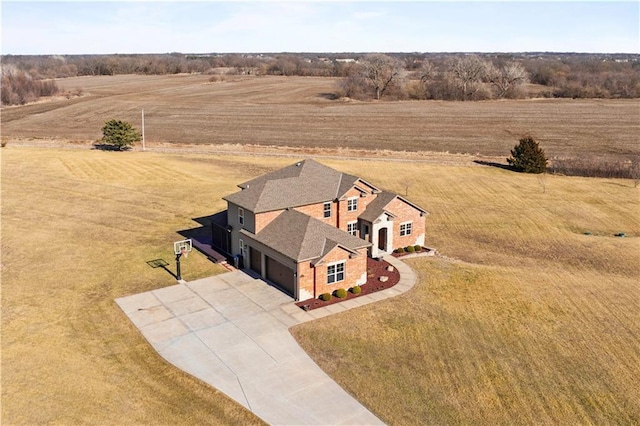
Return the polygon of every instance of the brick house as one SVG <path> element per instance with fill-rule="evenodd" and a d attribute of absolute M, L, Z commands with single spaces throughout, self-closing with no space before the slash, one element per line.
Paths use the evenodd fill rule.
<path fill-rule="evenodd" d="M 361 178 L 343 173 L 308 159 L 240 184 L 241 191 L 224 197 L 229 208 L 212 223 L 213 245 L 229 254 L 241 257 L 244 267 L 253 270 L 297 300 L 313 299 L 323 293 L 367 283 L 367 256 L 377 258 L 392 252 L 396 248 L 411 245 L 425 245 L 425 218 L 427 211 L 396 194 L 383 191 Z"/>

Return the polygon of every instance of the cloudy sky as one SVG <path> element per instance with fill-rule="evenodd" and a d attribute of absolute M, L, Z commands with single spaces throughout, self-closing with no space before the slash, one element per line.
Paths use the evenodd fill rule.
<path fill-rule="evenodd" d="M 504 52 L 531 51 L 640 53 L 640 6 L 638 1 L 618 2 L 538 1 L 461 2 L 457 1 L 354 1 L 235 1 L 231 2 L 211 1 L 184 2 L 164 1 L 94 2 L 90 1 L 44 2 L 1 0 L 2 54 L 65 54 L 259 52 Z"/>

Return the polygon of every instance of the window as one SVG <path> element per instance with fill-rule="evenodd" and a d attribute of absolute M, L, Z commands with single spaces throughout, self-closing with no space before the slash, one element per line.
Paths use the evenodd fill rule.
<path fill-rule="evenodd" d="M 356 198 L 349 198 L 347 201 L 347 211 L 356 211 L 357 209 L 358 199 Z"/>
<path fill-rule="evenodd" d="M 326 202 L 325 204 L 324 202 L 324 218 L 328 218 L 331 217 L 331 204 L 330 202 Z"/>
<path fill-rule="evenodd" d="M 412 232 L 412 222 L 408 222 L 400 224 L 400 236 L 406 236 L 411 234 Z"/>
<path fill-rule="evenodd" d="M 331 264 L 327 266 L 327 283 L 330 284 L 342 281 L 344 280 L 345 266 L 345 262 L 338 262 L 340 263 Z"/>
<path fill-rule="evenodd" d="M 355 222 L 348 222 L 347 225 L 347 232 L 352 235 L 355 236 L 356 236 L 357 225 L 357 221 L 353 221 Z"/>
<path fill-rule="evenodd" d="M 245 224 L 244 223 L 244 209 L 242 208 L 238 208 L 238 220 L 241 225 Z"/>
<path fill-rule="evenodd" d="M 245 252 L 246 248 L 242 239 L 239 239 L 239 246 L 240 254 L 241 256 L 245 256 Z"/>

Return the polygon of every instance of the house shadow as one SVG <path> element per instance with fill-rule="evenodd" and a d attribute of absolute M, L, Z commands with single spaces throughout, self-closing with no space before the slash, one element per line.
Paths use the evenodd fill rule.
<path fill-rule="evenodd" d="M 197 227 L 178 231 L 178 233 L 186 239 L 192 239 L 192 247 L 204 255 L 210 260 L 215 263 L 222 263 L 227 262 L 231 258 L 230 254 L 220 248 L 220 244 L 214 244 L 214 238 L 218 238 L 221 234 L 226 235 L 227 217 L 227 211 L 225 210 L 215 214 L 191 219 L 201 225 Z"/>
<path fill-rule="evenodd" d="M 510 166 L 506 164 L 499 163 L 481 160 L 473 160 L 474 163 L 487 166 L 494 167 L 506 170 L 513 171 L 514 169 Z"/>

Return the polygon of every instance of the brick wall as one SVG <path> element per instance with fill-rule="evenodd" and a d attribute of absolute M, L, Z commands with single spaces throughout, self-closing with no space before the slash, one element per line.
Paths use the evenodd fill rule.
<path fill-rule="evenodd" d="M 318 297 L 321 293 L 331 293 L 340 288 L 348 289 L 358 284 L 362 284 L 363 277 L 366 282 L 367 260 L 366 249 L 361 249 L 358 256 L 349 259 L 349 253 L 337 246 L 325 257 L 322 263 L 317 265 L 315 273 L 316 283 L 316 293 L 314 297 Z M 345 280 L 327 285 L 327 265 L 339 261 L 345 261 Z"/>
<path fill-rule="evenodd" d="M 297 269 L 298 276 L 299 300 L 305 300 L 309 298 L 315 298 L 314 293 L 314 276 L 315 270 L 310 264 L 310 262 L 298 263 L 298 271 Z"/>
<path fill-rule="evenodd" d="M 309 205 L 304 206 L 296 207 L 294 209 L 305 214 L 335 227 L 336 225 L 336 220 L 337 216 L 336 211 L 336 203 L 332 201 L 331 204 L 332 206 L 331 215 L 328 219 L 324 217 L 324 203 L 320 203 Z"/>
<path fill-rule="evenodd" d="M 357 221 L 360 214 L 365 211 L 367 205 L 376 198 L 376 194 L 368 194 L 364 196 L 361 196 L 361 192 L 353 188 L 348 191 L 341 201 L 339 201 L 337 206 L 339 222 L 337 227 L 342 230 L 347 231 L 347 223 L 350 222 Z M 357 210 L 353 211 L 348 211 L 348 198 L 357 198 Z"/>
<path fill-rule="evenodd" d="M 404 247 L 410 245 L 424 245 L 425 239 L 425 217 L 420 217 L 420 212 L 410 205 L 395 197 L 388 205 L 386 209 L 396 216 L 393 226 L 393 248 Z M 410 235 L 404 236 L 400 236 L 400 228 L 401 224 L 407 222 L 412 222 L 412 231 Z"/>
<path fill-rule="evenodd" d="M 283 212 L 283 210 L 279 210 L 275 211 L 268 212 L 255 214 L 255 229 L 254 233 L 256 234 L 260 231 L 273 220 Z"/>

